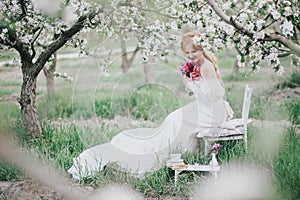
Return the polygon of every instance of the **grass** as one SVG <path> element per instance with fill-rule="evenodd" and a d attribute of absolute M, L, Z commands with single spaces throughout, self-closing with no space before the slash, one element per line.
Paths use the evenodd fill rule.
<path fill-rule="evenodd" d="M 290 76 L 285 79 L 283 79 L 278 85 L 277 83 L 277 87 L 278 89 L 287 88 L 293 88 L 300 87 L 300 71 L 298 70 L 294 70 L 290 75 Z"/>
<path fill-rule="evenodd" d="M 9 163 L 4 160 L 0 160 L 0 180 L 5 181 L 17 180 L 21 178 L 23 174 L 21 170 L 16 165 L 12 164 Z"/>
<path fill-rule="evenodd" d="M 82 152 L 86 147 L 81 140 L 80 136 L 81 134 L 79 129 L 74 126 L 71 126 L 67 128 L 55 129 L 48 125 L 43 125 L 43 135 L 44 137 L 42 143 L 39 139 L 35 139 L 30 142 L 30 148 L 34 149 L 35 151 L 39 152 L 43 159 L 50 161 L 55 166 L 61 169 L 65 170 L 69 169 L 72 165 L 72 158 L 79 154 L 79 152 Z"/>
<path fill-rule="evenodd" d="M 75 60 L 73 64 L 63 60 L 60 69 L 76 77 L 75 81 L 71 83 L 60 80 L 56 80 L 57 88 L 55 96 L 48 98 L 46 95 L 44 78 L 40 78 L 38 85 L 38 92 L 41 96 L 38 101 L 38 111 L 42 124 L 44 140 L 27 140 L 20 119 L 20 110 L 16 104 L 0 104 L 1 127 L 12 131 L 19 140 L 21 145 L 39 154 L 41 160 L 47 160 L 56 167 L 66 171 L 72 164 L 72 159 L 84 150 L 92 146 L 106 142 L 120 131 L 119 127 L 104 122 L 106 121 L 113 122 L 113 118 L 117 115 L 129 116 L 136 120 L 147 120 L 159 125 L 169 112 L 194 99 L 185 93 L 180 77 L 176 75 L 177 59 L 171 60 L 168 65 L 156 61 L 152 68 L 154 76 L 152 83 L 144 83 L 143 70 L 141 62 L 136 62 L 131 71 L 121 75 L 119 63 L 115 63 L 109 67 L 112 72 L 111 77 L 104 77 L 97 73 L 97 66 L 90 64 L 87 60 L 82 63 Z M 217 56 L 224 61 L 220 65 L 226 90 L 226 98 L 235 112 L 235 117 L 241 117 L 241 112 L 244 87 L 246 83 L 254 84 L 261 83 L 264 87 L 257 88 L 253 94 L 249 117 L 263 121 L 276 122 L 289 119 L 293 125 L 286 130 L 281 131 L 275 127 L 261 128 L 254 126 L 249 126 L 249 141 L 248 152 L 246 153 L 242 142 L 222 142 L 223 148 L 219 151 L 218 158 L 221 164 L 226 164 L 234 160 L 240 160 L 246 163 L 253 163 L 262 165 L 272 172 L 278 195 L 283 198 L 293 200 L 299 198 L 300 194 L 299 187 L 299 174 L 300 165 L 298 157 L 299 153 L 299 136 L 295 131 L 295 125 L 299 123 L 300 100 L 296 99 L 285 101 L 276 101 L 266 93 L 271 89 L 262 84 L 264 80 L 273 81 L 275 76 L 266 73 L 251 75 L 245 79 L 246 69 L 236 76 L 231 76 L 231 67 L 234 62 L 234 54 L 227 56 L 223 53 Z M 129 184 L 146 196 L 157 197 L 174 196 L 189 197 L 191 187 L 201 179 L 207 177 L 207 173 L 200 173 L 200 178 L 195 174 L 190 172 L 182 173 L 179 177 L 177 186 L 174 185 L 174 172 L 166 167 L 146 176 L 145 179 L 136 179 L 123 172 L 118 171 L 108 165 L 104 170 L 91 177 L 81 180 L 81 184 L 86 184 L 98 188 L 111 183 Z M 0 180 L 10 180 L 17 179 L 22 176 L 22 172 L 17 167 L 0 160 Z M 187 163 L 209 163 L 210 155 L 204 157 L 200 151 L 182 154 L 184 159 Z M 69 123 L 73 121 L 87 121 L 94 118 L 99 119 L 99 124 L 88 124 L 89 128 L 83 127 L 78 123 Z M 20 86 L 19 81 L 1 80 L 0 87 Z M 286 86 L 297 81 L 296 74 L 287 77 L 282 84 Z M 7 88 L 1 92 L 0 96 L 9 95 L 11 90 Z M 276 136 L 278 140 L 271 140 Z M 61 122 L 67 122 L 63 126 Z M 59 125 L 55 126 L 56 121 Z"/>
<path fill-rule="evenodd" d="M 283 141 L 279 152 L 274 162 L 275 174 L 275 178 L 279 192 L 283 198 L 288 199 L 299 199 L 300 195 L 300 189 L 299 185 L 300 181 L 300 162 L 299 158 L 300 152 L 300 140 L 299 135 L 296 134 L 295 127 L 290 127 L 287 131 Z"/>

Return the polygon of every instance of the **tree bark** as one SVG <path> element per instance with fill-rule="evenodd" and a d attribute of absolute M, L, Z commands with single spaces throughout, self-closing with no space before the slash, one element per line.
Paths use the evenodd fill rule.
<path fill-rule="evenodd" d="M 120 37 L 121 45 L 122 61 L 122 65 L 121 63 L 122 70 L 124 74 L 129 71 L 130 68 L 137 53 L 139 49 L 138 47 L 138 45 L 132 53 L 131 57 L 128 58 L 128 53 L 126 47 L 126 43 L 122 37 L 121 35 Z"/>
<path fill-rule="evenodd" d="M 234 77 L 238 75 L 239 71 L 238 61 L 236 58 L 236 60 L 233 67 L 233 75 Z"/>
<path fill-rule="evenodd" d="M 148 59 L 148 61 L 143 64 L 143 66 L 145 78 L 146 83 L 149 83 L 152 79 L 152 73 L 151 68 L 154 62 L 154 56 L 149 56 Z"/>
<path fill-rule="evenodd" d="M 22 66 L 23 76 L 23 81 L 21 90 L 21 94 L 19 99 L 19 103 L 21 107 L 22 118 L 24 127 L 28 136 L 32 138 L 38 138 L 42 139 L 42 131 L 36 107 L 36 89 L 37 77 L 32 75 L 30 72 L 30 67 L 26 66 Z M 28 64 L 24 64 L 23 62 L 23 65 L 30 65 Z"/>
<path fill-rule="evenodd" d="M 43 70 L 44 74 L 46 78 L 46 82 L 47 92 L 48 97 L 54 96 L 53 95 L 55 91 L 54 82 L 54 73 L 56 70 L 57 57 L 57 53 L 56 52 L 52 55 L 54 55 L 54 57 L 51 61 L 51 63 L 49 67 L 50 68 L 44 67 Z"/>

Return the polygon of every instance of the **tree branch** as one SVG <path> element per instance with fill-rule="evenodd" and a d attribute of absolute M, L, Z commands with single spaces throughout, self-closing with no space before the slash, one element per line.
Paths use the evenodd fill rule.
<path fill-rule="evenodd" d="M 173 19 L 178 19 L 178 17 L 172 16 L 161 12 L 159 11 L 165 10 L 165 9 L 170 7 L 171 5 L 166 6 L 159 9 L 155 9 L 145 8 L 141 6 L 136 5 L 130 2 L 131 3 L 126 4 L 131 7 L 135 7 L 140 10 L 142 10 L 148 12 L 153 12 L 163 16 L 166 17 Z"/>
<path fill-rule="evenodd" d="M 292 54 L 289 52 L 284 53 L 278 54 L 278 56 L 279 58 L 286 57 Z"/>
<path fill-rule="evenodd" d="M 129 65 L 131 65 L 139 49 L 139 46 L 137 45 L 131 56 L 128 61 Z"/>
<path fill-rule="evenodd" d="M 20 40 L 15 32 L 8 27 L 4 26 L 0 26 L 0 30 L 6 29 L 8 30 L 7 35 L 8 33 L 8 40 L 1 40 L 0 42 L 6 46 L 16 49 L 20 55 L 21 59 L 22 60 L 26 61 L 30 61 L 31 56 L 29 52 L 28 46 L 22 42 Z"/>
<path fill-rule="evenodd" d="M 31 43 L 31 48 L 33 53 L 32 54 L 31 59 L 33 59 L 35 57 L 36 53 L 34 46 L 35 41 L 36 41 L 41 33 L 44 26 L 42 26 L 38 31 L 38 32 L 34 38 Z"/>
<path fill-rule="evenodd" d="M 86 15 L 80 16 L 75 24 L 70 28 L 66 31 L 60 34 L 57 39 L 48 46 L 40 55 L 36 61 L 37 64 L 35 69 L 34 70 L 34 76 L 37 76 L 39 73 L 43 68 L 45 64 L 54 52 L 55 52 L 63 46 L 69 40 L 76 34 L 80 32 L 82 30 L 87 19 L 91 19 L 95 17 L 96 13 L 97 12 L 91 11 L 90 13 Z"/>
<path fill-rule="evenodd" d="M 18 3 L 19 3 L 21 7 L 22 13 L 18 19 L 19 20 L 20 20 L 26 16 L 27 14 L 26 0 L 19 0 Z"/>
<path fill-rule="evenodd" d="M 227 16 L 218 6 L 215 2 L 214 0 L 208 0 L 208 3 L 219 17 L 225 22 L 230 25 L 231 25 L 238 30 L 243 33 L 252 38 L 253 37 L 253 33 L 249 32 L 242 24 L 236 21 L 232 20 L 232 17 Z M 274 33 L 266 33 L 265 38 L 260 40 L 261 41 L 275 41 L 280 43 L 285 46 L 291 50 L 296 54 L 299 56 L 300 56 L 300 45 L 297 44 L 285 37 L 281 35 Z"/>

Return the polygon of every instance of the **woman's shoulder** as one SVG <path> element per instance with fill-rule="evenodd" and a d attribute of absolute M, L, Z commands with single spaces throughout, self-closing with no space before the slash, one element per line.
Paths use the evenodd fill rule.
<path fill-rule="evenodd" d="M 204 61 L 202 65 L 201 64 L 201 69 L 213 69 L 214 71 L 214 66 L 212 62 L 207 59 L 204 59 Z"/>
<path fill-rule="evenodd" d="M 205 62 L 202 64 L 201 69 L 201 74 L 203 78 L 216 78 L 216 74 L 214 66 L 209 60 L 205 59 Z"/>

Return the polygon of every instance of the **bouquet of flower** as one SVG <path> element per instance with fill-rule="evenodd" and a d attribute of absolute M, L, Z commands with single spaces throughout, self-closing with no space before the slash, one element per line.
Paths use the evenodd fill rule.
<path fill-rule="evenodd" d="M 196 63 L 192 62 L 184 62 L 186 63 L 181 63 L 178 67 L 178 71 L 181 75 L 185 76 L 190 77 L 195 80 L 200 79 L 200 68 L 196 67 Z"/>

